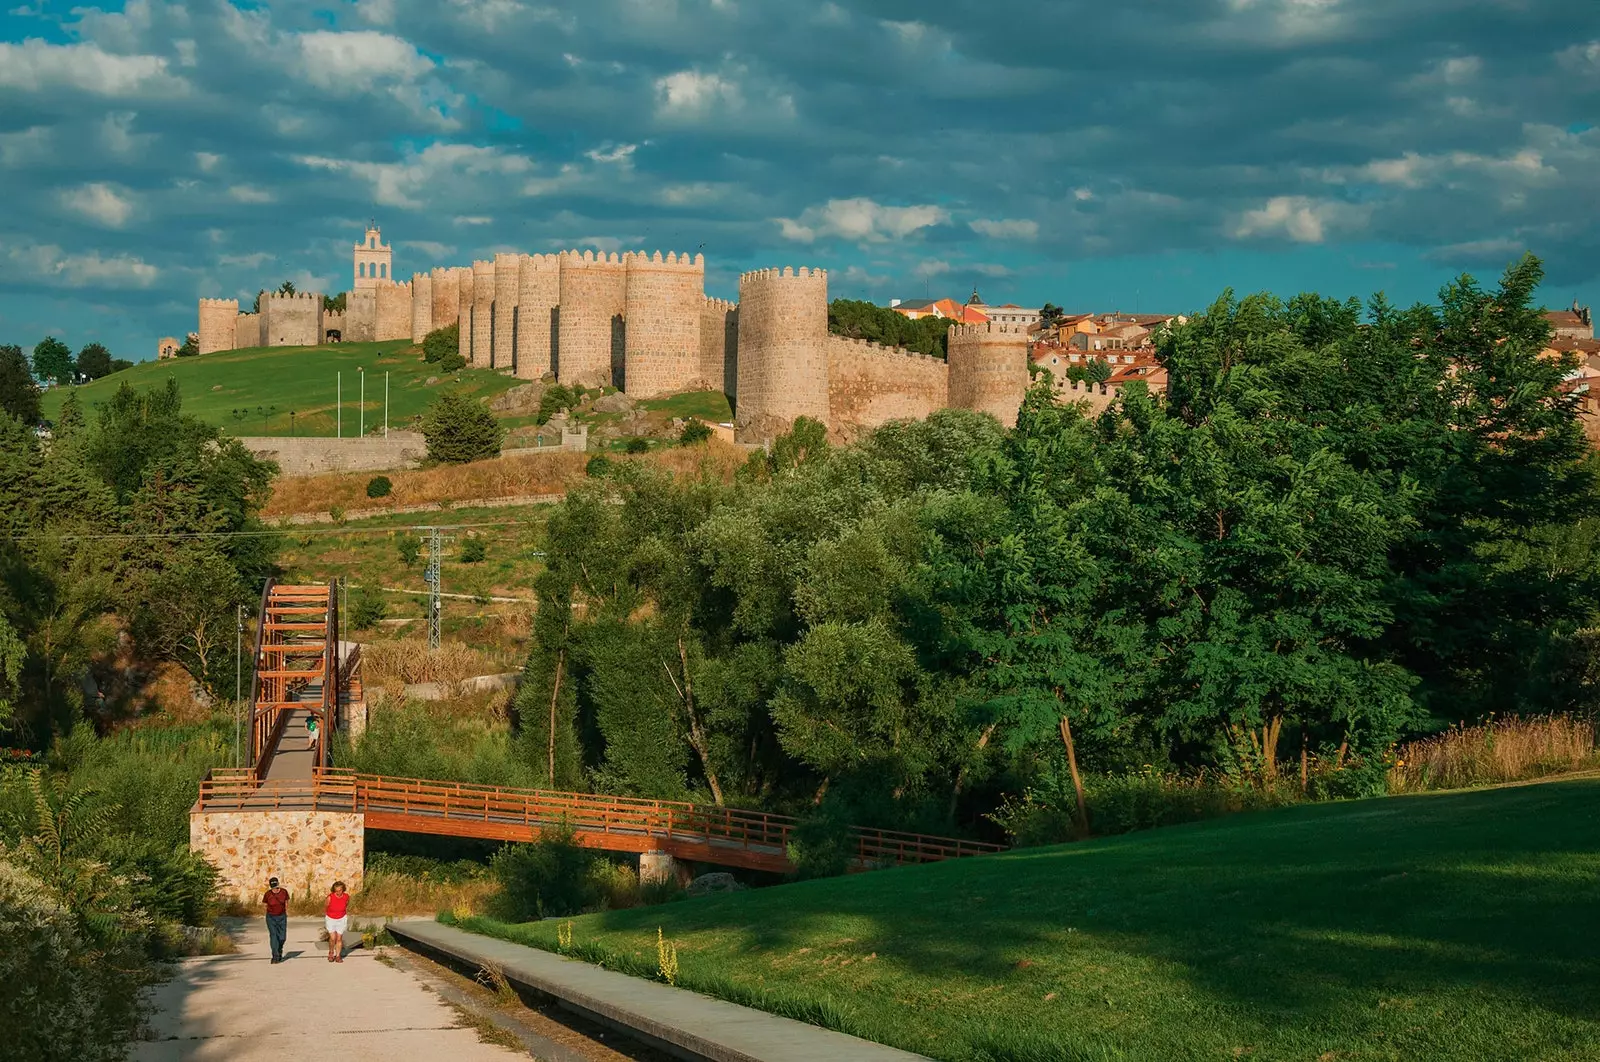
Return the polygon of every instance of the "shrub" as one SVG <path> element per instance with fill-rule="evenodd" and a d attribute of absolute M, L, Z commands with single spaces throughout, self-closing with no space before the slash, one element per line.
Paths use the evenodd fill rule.
<path fill-rule="evenodd" d="M 387 599 L 379 587 L 369 584 L 364 584 L 356 588 L 350 599 L 350 612 L 349 621 L 353 629 L 360 631 L 370 630 L 387 616 Z"/>
<path fill-rule="evenodd" d="M 624 448 L 626 453 L 635 455 L 649 452 L 650 445 L 647 439 L 636 437 L 629 440 Z"/>
<path fill-rule="evenodd" d="M 380 475 L 370 478 L 366 486 L 366 497 L 375 499 L 389 496 L 392 491 L 392 482 L 388 477 Z"/>
<path fill-rule="evenodd" d="M 464 563 L 480 563 L 486 558 L 486 544 L 482 538 L 472 537 L 463 541 L 460 553 L 460 560 Z"/>
<path fill-rule="evenodd" d="M 604 455 L 597 455 L 590 458 L 585 465 L 585 475 L 591 478 L 602 478 L 610 472 L 613 466 L 612 460 Z"/>
<path fill-rule="evenodd" d="M 1388 771 L 1388 790 L 1394 792 L 1453 788 L 1515 781 L 1579 768 L 1595 762 L 1595 732 L 1592 724 L 1566 716 L 1522 718 L 1513 716 L 1472 727 L 1454 727 L 1442 733 L 1398 747 L 1394 764 Z"/>
<path fill-rule="evenodd" d="M 413 566 L 420 555 L 421 543 L 417 538 L 409 535 L 404 535 L 397 540 L 397 549 L 403 563 L 408 567 Z"/>
<path fill-rule="evenodd" d="M 426 440 L 428 454 L 431 459 L 446 463 L 463 463 L 498 456 L 504 431 L 490 411 L 480 402 L 454 391 L 446 391 L 430 406 L 422 418 L 421 430 Z"/>
<path fill-rule="evenodd" d="M 803 879 L 837 876 L 845 873 L 855 852 L 855 843 L 848 816 L 843 807 L 830 801 L 825 801 L 822 807 L 795 825 L 787 854 L 796 868 L 796 877 Z"/>
<path fill-rule="evenodd" d="M 465 367 L 466 363 L 466 359 L 461 355 L 457 353 L 447 355 L 438 362 L 439 369 L 446 373 L 456 372 Z"/>
<path fill-rule="evenodd" d="M 540 838 L 532 843 L 506 845 L 491 860 L 491 872 L 501 887 L 496 906 L 498 916 L 508 920 L 521 921 L 580 913 L 594 898 L 592 865 L 598 857 L 576 843 L 574 828 L 565 822 L 545 829 Z"/>
<path fill-rule="evenodd" d="M 679 444 L 683 446 L 691 446 L 708 441 L 713 436 L 713 431 L 708 425 L 696 418 L 691 418 L 684 426 L 679 437 Z"/>
<path fill-rule="evenodd" d="M 445 327 L 433 330 L 426 335 L 422 344 L 424 361 L 431 364 L 443 362 L 448 357 L 459 357 L 459 329 L 458 324 L 453 323 Z"/>
<path fill-rule="evenodd" d="M 555 384 L 545 390 L 541 396 L 540 404 L 536 418 L 536 422 L 541 425 L 545 424 L 556 412 L 571 408 L 581 400 L 581 389 L 575 392 L 560 384 Z"/>

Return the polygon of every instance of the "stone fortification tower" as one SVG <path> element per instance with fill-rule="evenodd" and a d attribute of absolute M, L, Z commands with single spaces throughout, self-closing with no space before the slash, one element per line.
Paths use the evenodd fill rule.
<path fill-rule="evenodd" d="M 700 327 L 700 354 L 699 387 L 710 390 L 722 390 L 732 400 L 736 400 L 737 330 L 737 305 L 728 301 L 706 297 L 702 303 Z"/>
<path fill-rule="evenodd" d="M 299 292 L 289 295 L 267 292 L 260 296 L 260 332 L 262 346 L 310 346 L 320 344 L 323 338 L 323 297 L 321 293 Z"/>
<path fill-rule="evenodd" d="M 1010 326 L 990 323 L 975 325 L 951 325 L 947 341 L 949 406 L 991 413 L 1006 427 L 1015 427 L 1019 408 L 1029 383 L 1028 369 L 1030 346 L 1025 325 Z"/>
<path fill-rule="evenodd" d="M 560 296 L 560 258 L 556 255 L 523 255 L 519 268 L 519 283 L 516 318 L 515 373 L 519 378 L 535 380 L 554 369 L 555 315 Z"/>
<path fill-rule="evenodd" d="M 625 329 L 625 360 L 624 379 L 627 393 L 633 398 L 646 398 L 690 390 L 700 378 L 700 318 L 704 295 L 704 257 L 670 253 L 664 258 L 658 250 L 652 257 L 641 253 L 626 256 Z"/>
<path fill-rule="evenodd" d="M 429 332 L 433 330 L 432 318 L 433 312 L 433 299 L 432 276 L 428 273 L 418 273 L 413 275 L 411 282 L 412 301 L 411 330 L 412 343 L 420 344 Z"/>
<path fill-rule="evenodd" d="M 492 321 L 492 343 L 488 365 L 500 369 L 509 369 L 514 366 L 518 303 L 520 291 L 520 268 L 523 255 L 516 253 L 497 253 L 493 259 L 494 277 L 494 301 L 491 309 Z"/>
<path fill-rule="evenodd" d="M 409 339 L 412 333 L 413 303 L 411 282 L 399 284 L 391 282 L 379 285 L 375 290 L 375 311 L 376 315 L 375 338 L 381 341 Z"/>
<path fill-rule="evenodd" d="M 494 336 L 493 319 L 493 309 L 496 292 L 495 261 L 491 260 L 478 260 L 472 264 L 473 286 L 470 364 L 479 367 L 489 367 L 492 363 L 492 352 Z"/>
<path fill-rule="evenodd" d="M 198 307 L 198 352 L 202 354 L 235 349 L 236 328 L 235 320 L 238 315 L 238 299 L 209 299 L 201 298 Z"/>
<path fill-rule="evenodd" d="M 474 269 L 467 267 L 457 267 L 455 270 L 457 283 L 458 325 L 458 352 L 462 358 L 470 364 L 472 349 L 472 321 L 474 310 L 475 288 L 475 278 Z"/>
<path fill-rule="evenodd" d="M 352 290 L 347 293 L 344 326 L 341 339 L 346 342 L 371 342 L 377 338 L 377 287 Z"/>
<path fill-rule="evenodd" d="M 375 223 L 369 223 L 362 242 L 355 244 L 353 262 L 353 290 L 376 287 L 380 284 L 392 281 L 392 248 L 382 243 L 381 232 Z"/>
<path fill-rule="evenodd" d="M 458 313 L 459 285 L 455 270 L 447 267 L 437 267 L 432 270 L 432 329 L 444 328 L 457 322 Z"/>
<path fill-rule="evenodd" d="M 560 255 L 559 303 L 556 372 L 562 385 L 595 386 L 612 382 L 614 374 L 613 355 L 617 350 L 621 336 L 621 317 L 626 307 L 626 261 L 614 253 L 597 255 L 591 251 L 567 251 Z"/>
<path fill-rule="evenodd" d="M 825 270 L 785 268 L 743 273 L 739 284 L 736 437 L 741 441 L 762 442 L 784 432 L 795 419 L 804 415 L 827 423 L 829 416 L 827 342 L 827 286 Z"/>

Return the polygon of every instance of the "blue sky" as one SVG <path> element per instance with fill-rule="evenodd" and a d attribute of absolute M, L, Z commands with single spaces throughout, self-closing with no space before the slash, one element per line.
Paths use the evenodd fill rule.
<path fill-rule="evenodd" d="M 369 216 L 380 220 L 400 275 L 508 251 L 578 247 L 704 251 L 710 293 L 733 298 L 740 270 L 784 264 L 826 266 L 833 295 L 873 298 L 948 294 L 1088 310 L 1195 310 L 1226 288 L 1426 299 L 1462 270 L 1490 279 L 1526 248 L 1546 260 L 1548 305 L 1600 300 L 1600 9 L 1593 0 L 838 0 L 584 0 L 392 0 L 82 4 L 23 0 L 0 17 L 0 342 L 105 341 L 120 357 L 152 357 L 157 337 L 193 329 L 197 297 L 242 295 L 284 280 L 331 293 L 348 285 L 349 250 Z"/>

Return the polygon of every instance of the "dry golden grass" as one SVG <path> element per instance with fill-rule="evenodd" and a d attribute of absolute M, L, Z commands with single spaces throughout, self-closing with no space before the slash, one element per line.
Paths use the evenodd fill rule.
<path fill-rule="evenodd" d="M 437 651 L 429 651 L 426 638 L 419 637 L 388 641 L 372 641 L 362 647 L 362 677 L 367 688 L 381 688 L 396 696 L 403 695 L 405 685 L 413 683 L 437 683 L 444 687 L 447 695 L 453 695 L 459 683 L 471 677 L 498 673 L 508 670 L 504 662 L 483 649 L 456 641 L 443 641 Z"/>
<path fill-rule="evenodd" d="M 1440 734 L 1403 745 L 1396 750 L 1396 765 L 1389 770 L 1388 785 L 1392 793 L 1512 782 L 1596 765 L 1594 728 L 1591 723 L 1566 716 L 1523 718 L 1513 716 L 1472 727 L 1454 727 Z"/>
<path fill-rule="evenodd" d="M 353 912 L 366 915 L 432 916 L 443 910 L 466 910 L 476 913 L 487 911 L 489 900 L 498 890 L 498 885 L 488 877 L 456 882 L 424 881 L 409 877 L 380 872 L 367 875 L 362 890 L 353 897 L 351 908 Z"/>
<path fill-rule="evenodd" d="M 391 509 L 404 506 L 446 502 L 457 504 L 482 499 L 564 494 L 571 484 L 582 480 L 590 453 L 551 453 L 502 457 L 470 463 L 387 473 L 392 483 L 391 495 L 377 499 L 367 498 L 365 488 L 374 473 L 364 472 L 279 477 L 262 515 L 268 519 L 299 514 L 341 510 Z M 606 455 L 619 462 L 642 462 L 659 467 L 678 477 L 707 475 L 727 481 L 748 456 L 746 450 L 717 438 L 701 446 L 666 449 L 636 456 Z"/>

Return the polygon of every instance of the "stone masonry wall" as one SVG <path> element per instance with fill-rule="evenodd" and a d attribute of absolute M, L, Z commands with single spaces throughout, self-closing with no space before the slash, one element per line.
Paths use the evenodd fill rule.
<path fill-rule="evenodd" d="M 829 422 L 829 398 L 827 340 L 827 287 L 825 270 L 783 268 L 749 272 L 740 277 L 736 433 L 740 442 L 764 442 L 783 432 L 799 415 Z"/>
<path fill-rule="evenodd" d="M 472 338 L 472 322 L 475 294 L 475 278 L 473 269 L 469 267 L 458 267 L 456 271 L 458 291 L 458 352 L 469 364 L 471 360 Z"/>
<path fill-rule="evenodd" d="M 296 292 L 291 295 L 264 293 L 261 297 L 261 329 L 262 345 L 271 347 L 288 346 L 312 346 L 321 343 L 323 336 L 322 323 L 323 295 L 315 292 Z"/>
<path fill-rule="evenodd" d="M 408 283 L 381 283 L 376 289 L 376 311 L 375 338 L 381 341 L 410 339 L 412 332 L 412 286 Z"/>
<path fill-rule="evenodd" d="M 198 305 L 198 354 L 204 354 L 235 349 L 238 299 L 200 299 Z"/>
<path fill-rule="evenodd" d="M 626 262 L 616 254 L 568 251 L 561 254 L 557 350 L 558 354 L 557 372 L 560 383 L 593 386 L 611 382 L 613 374 L 613 351 L 616 321 L 626 310 Z"/>
<path fill-rule="evenodd" d="M 305 437 L 239 437 L 239 442 L 257 457 L 276 462 L 284 475 L 301 475 L 340 471 L 384 471 L 419 467 L 426 456 L 426 441 L 420 433 L 392 429 L 387 439 L 380 435 L 351 438 Z"/>
<path fill-rule="evenodd" d="M 260 315 L 256 313 L 239 313 L 235 320 L 235 336 L 233 348 L 238 349 L 255 347 L 263 345 L 262 338 L 262 328 Z"/>
<path fill-rule="evenodd" d="M 480 367 L 488 367 L 492 364 L 493 324 L 493 306 L 496 293 L 495 264 L 493 260 L 479 260 L 472 264 L 473 284 L 470 364 Z"/>
<path fill-rule="evenodd" d="M 1008 326 L 990 323 L 981 325 L 952 325 L 948 331 L 947 347 L 949 366 L 949 405 L 991 413 L 1006 427 L 1014 427 L 1020 405 L 1029 384 L 1028 368 L 1030 345 L 1025 325 Z"/>
<path fill-rule="evenodd" d="M 345 313 L 341 311 L 325 311 L 323 315 L 323 329 L 325 339 L 330 332 L 338 332 L 342 341 L 345 334 Z"/>
<path fill-rule="evenodd" d="M 344 342 L 372 342 L 376 337 L 377 309 L 375 288 L 368 287 L 347 292 L 345 319 L 345 326 L 342 336 Z"/>
<path fill-rule="evenodd" d="M 204 856 L 219 869 L 219 890 L 224 898 L 255 902 L 266 891 L 268 878 L 276 876 L 294 898 L 325 895 L 335 880 L 343 880 L 351 893 L 361 890 L 364 874 L 364 817 L 359 813 L 299 810 L 295 811 L 227 812 L 190 811 L 190 849 Z"/>
<path fill-rule="evenodd" d="M 718 299 L 705 298 L 701 306 L 699 375 L 695 385 L 701 389 L 723 390 L 731 400 L 735 397 L 736 380 L 737 332 L 737 304 Z"/>
<path fill-rule="evenodd" d="M 496 253 L 494 260 L 495 281 L 492 342 L 490 366 L 501 369 L 512 369 L 515 363 L 517 308 L 520 290 L 520 270 L 523 255 L 515 253 Z"/>
<path fill-rule="evenodd" d="M 459 283 L 455 270 L 448 268 L 435 268 L 432 272 L 432 290 L 433 294 L 432 325 L 434 329 L 443 328 L 455 323 L 458 318 Z"/>
<path fill-rule="evenodd" d="M 553 317 L 560 295 L 560 258 L 556 255 L 537 254 L 523 257 L 519 269 L 515 372 L 520 379 L 536 380 L 554 368 L 554 340 Z"/>
<path fill-rule="evenodd" d="M 434 327 L 432 323 L 433 303 L 432 276 L 427 273 L 418 273 L 413 275 L 411 283 L 412 301 L 411 339 L 413 343 L 420 344 Z"/>
<path fill-rule="evenodd" d="M 920 419 L 948 405 L 948 367 L 944 360 L 866 341 L 830 335 L 827 341 L 828 370 L 829 434 L 834 441 L 846 443 L 891 420 Z"/>
<path fill-rule="evenodd" d="M 700 377 L 700 311 L 704 298 L 704 257 L 670 253 L 664 258 L 658 250 L 652 257 L 641 253 L 627 257 L 625 304 L 625 366 L 622 385 L 631 398 L 647 398 L 690 390 Z"/>

